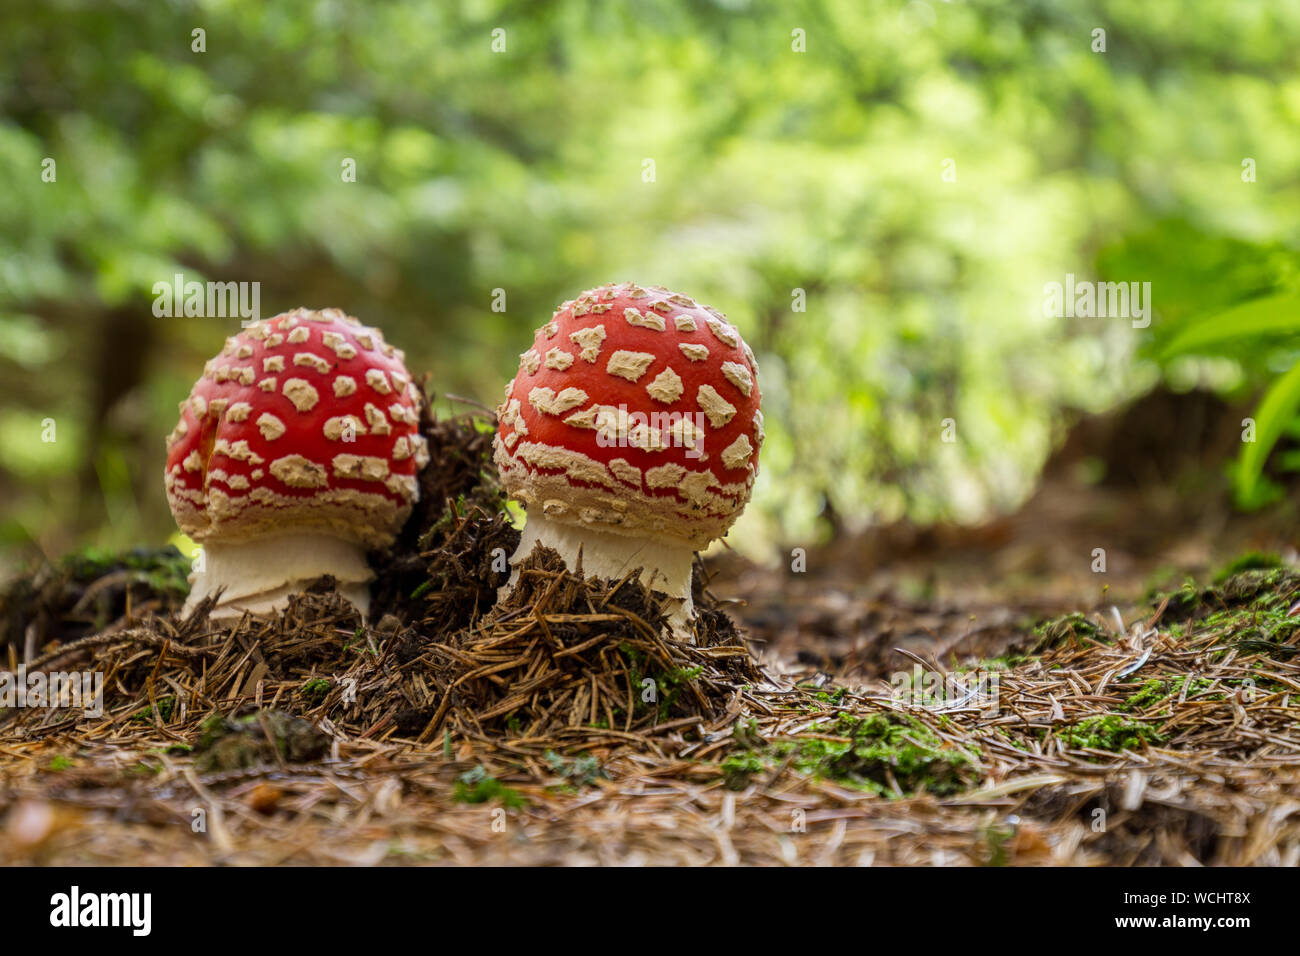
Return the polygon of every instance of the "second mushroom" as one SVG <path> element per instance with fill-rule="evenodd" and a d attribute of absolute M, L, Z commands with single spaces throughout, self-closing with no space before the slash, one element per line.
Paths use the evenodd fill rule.
<path fill-rule="evenodd" d="M 558 551 L 570 569 L 594 576 L 617 579 L 638 568 L 643 582 L 667 599 L 669 627 L 678 639 L 693 640 L 692 570 L 694 553 L 725 535 L 750 498 L 764 435 L 755 356 L 723 314 L 686 296 L 662 288 L 623 283 L 593 289 L 564 304 L 537 332 L 499 406 L 495 458 L 506 492 L 526 506 L 527 518 L 522 540 L 510 563 L 516 568 L 540 543 Z"/>

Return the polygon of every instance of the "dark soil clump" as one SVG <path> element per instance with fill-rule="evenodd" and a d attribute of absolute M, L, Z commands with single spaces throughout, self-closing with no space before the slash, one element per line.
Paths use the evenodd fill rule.
<path fill-rule="evenodd" d="M 503 548 L 507 557 L 516 547 L 519 533 L 512 528 L 505 511 L 506 499 L 500 488 L 492 460 L 492 438 L 496 425 L 490 416 L 474 414 L 439 420 L 432 418 L 426 401 L 419 426 L 429 448 L 430 464 L 420 472 L 420 498 L 393 546 L 369 557 L 377 578 L 372 588 L 372 610 L 376 617 L 391 613 L 408 622 L 435 617 L 449 629 L 466 624 L 475 611 L 501 582 L 492 570 L 493 550 Z"/>
<path fill-rule="evenodd" d="M 330 738 L 309 721 L 275 710 L 255 712 L 237 719 L 215 716 L 204 722 L 201 738 L 195 748 L 195 768 L 201 772 L 230 771 L 278 762 L 301 763 L 321 759 L 328 750 Z"/>
<path fill-rule="evenodd" d="M 157 549 L 136 548 L 116 555 L 90 548 L 67 556 L 55 563 L 44 563 L 13 580 L 0 591 L 0 647 L 9 646 L 19 656 L 40 650 L 52 641 L 72 641 L 101 630 L 124 616 L 129 609 L 134 614 L 175 612 L 188 594 L 189 560 L 173 547 Z"/>

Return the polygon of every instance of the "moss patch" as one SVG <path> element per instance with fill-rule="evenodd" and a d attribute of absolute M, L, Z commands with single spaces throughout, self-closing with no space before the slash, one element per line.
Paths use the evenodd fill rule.
<path fill-rule="evenodd" d="M 566 781 L 567 787 L 575 790 L 592 784 L 596 779 L 606 779 L 607 775 L 596 757 L 586 754 L 581 754 L 571 758 L 564 757 L 554 751 L 547 751 L 544 757 L 550 769 Z"/>
<path fill-rule="evenodd" d="M 797 772 L 884 796 L 913 796 L 924 792 L 943 797 L 963 791 L 977 781 L 976 751 L 948 744 L 918 720 L 895 711 L 879 711 L 860 716 L 846 714 L 814 724 L 808 731 L 819 736 L 773 742 L 757 749 L 747 749 L 731 753 L 720 766 L 728 786 L 738 790 L 748 785 L 756 773 L 785 763 Z M 739 736 L 748 743 L 755 742 L 751 732 Z"/>
<path fill-rule="evenodd" d="M 1108 644 L 1112 642 L 1112 634 L 1080 612 L 1075 612 L 1042 622 L 1034 629 L 1035 641 L 1031 647 L 1030 654 L 1038 654 L 1050 649 L 1063 646 L 1074 646 L 1089 641 Z"/>
<path fill-rule="evenodd" d="M 1226 564 L 1215 576 L 1214 584 L 1222 584 L 1230 578 L 1247 571 L 1258 570 L 1270 570 L 1285 567 L 1284 563 L 1279 554 L 1268 552 L 1251 551 L 1241 555 Z"/>
<path fill-rule="evenodd" d="M 1062 728 L 1057 734 L 1058 739 L 1067 746 L 1074 748 L 1084 748 L 1104 750 L 1118 753 L 1127 750 L 1137 750 L 1147 743 L 1161 743 L 1166 738 L 1154 725 L 1116 714 L 1105 714 L 1085 718 L 1074 725 Z"/>
<path fill-rule="evenodd" d="M 179 608 L 188 593 L 191 561 L 172 546 L 158 549 L 136 548 L 116 553 L 92 547 L 68 555 L 53 563 L 44 563 L 0 586 L 0 645 L 11 644 L 21 649 L 28 628 L 34 625 L 41 644 L 55 640 L 70 641 L 101 630 L 122 617 L 129 606 L 137 615 L 150 609 L 165 613 Z"/>
<path fill-rule="evenodd" d="M 457 777 L 453 798 L 456 802 L 478 804 L 497 801 L 507 808 L 517 808 L 525 805 L 527 801 L 519 792 L 503 784 L 489 773 L 481 764 Z"/>
<path fill-rule="evenodd" d="M 1129 712 L 1144 710 L 1161 701 L 1182 696 L 1184 686 L 1188 684 L 1187 698 L 1196 697 L 1212 686 L 1214 682 L 1203 678 L 1190 678 L 1184 675 L 1170 680 L 1153 679 L 1147 681 L 1122 704 L 1117 709 Z M 1223 694 L 1215 694 L 1205 699 L 1222 699 Z"/>

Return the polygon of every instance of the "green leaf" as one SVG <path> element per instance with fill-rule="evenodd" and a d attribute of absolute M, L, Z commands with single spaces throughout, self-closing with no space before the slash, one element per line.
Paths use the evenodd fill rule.
<path fill-rule="evenodd" d="M 1291 473 L 1300 472 L 1300 449 L 1289 449 L 1280 453 L 1275 460 L 1275 467 L 1280 471 Z"/>
<path fill-rule="evenodd" d="M 1300 295 L 1288 292 L 1254 299 L 1223 311 L 1213 313 L 1188 323 L 1167 342 L 1160 351 L 1160 359 L 1165 360 L 1182 355 L 1197 354 L 1216 354 L 1222 346 L 1261 336 L 1300 333 Z"/>
<path fill-rule="evenodd" d="M 1256 507 L 1264 497 L 1261 480 L 1264 465 L 1271 451 L 1300 407 L 1300 362 L 1270 385 L 1255 414 L 1255 441 L 1244 444 L 1236 469 L 1235 484 L 1238 501 L 1243 507 Z"/>

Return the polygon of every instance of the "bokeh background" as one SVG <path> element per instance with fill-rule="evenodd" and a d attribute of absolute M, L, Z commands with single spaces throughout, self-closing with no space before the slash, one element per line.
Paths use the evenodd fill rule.
<path fill-rule="evenodd" d="M 164 543 L 174 531 L 162 490 L 163 437 L 203 363 L 239 325 L 233 318 L 155 318 L 152 287 L 181 271 L 188 279 L 260 283 L 263 315 L 302 305 L 340 307 L 383 329 L 434 390 L 494 403 L 531 336 L 559 302 L 590 286 L 621 278 L 677 288 L 728 313 L 759 355 L 768 434 L 755 500 L 731 542 L 751 550 L 893 519 L 975 521 L 1021 502 L 1071 416 L 1108 409 L 1155 388 L 1212 388 L 1254 400 L 1270 386 L 1272 438 L 1294 427 L 1300 230 L 1300 3 L 1050 0 L 925 2 L 706 0 L 319 3 L 248 0 L 52 0 L 0 6 L 0 570 L 41 552 Z M 1044 283 L 1078 279 L 1152 282 L 1155 314 L 1148 330 L 1120 318 L 1045 318 Z M 1273 483 L 1238 481 L 1240 504 L 1277 494 Z M 955 422 L 955 442 L 940 440 L 945 418 Z"/>

